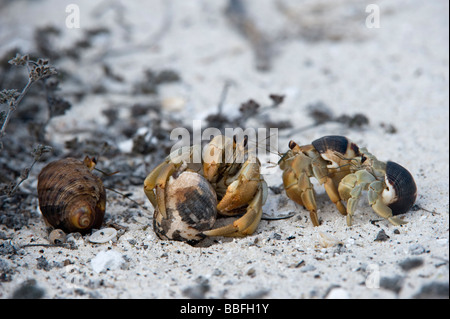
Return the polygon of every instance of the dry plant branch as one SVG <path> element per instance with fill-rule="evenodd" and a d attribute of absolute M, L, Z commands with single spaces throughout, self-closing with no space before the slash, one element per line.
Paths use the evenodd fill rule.
<path fill-rule="evenodd" d="M 2 112 L 0 119 L 4 122 L 1 124 L 0 135 L 0 152 L 3 148 L 1 142 L 2 137 L 5 135 L 6 128 L 11 118 L 12 113 L 16 110 L 18 106 L 29 90 L 32 84 L 40 80 L 56 74 L 56 70 L 53 66 L 49 65 L 48 60 L 42 59 L 40 58 L 35 61 L 34 60 L 30 60 L 28 55 L 20 55 L 18 52 L 15 57 L 7 62 L 12 65 L 21 66 L 26 66 L 28 71 L 28 82 L 19 94 L 16 90 L 4 90 L 0 91 L 0 104 L 7 104 L 9 109 L 5 112 Z"/>

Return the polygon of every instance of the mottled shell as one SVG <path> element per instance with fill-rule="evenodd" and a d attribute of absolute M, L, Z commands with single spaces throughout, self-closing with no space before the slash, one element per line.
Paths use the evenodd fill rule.
<path fill-rule="evenodd" d="M 167 219 L 162 218 L 162 215 L 155 209 L 153 226 L 156 233 L 161 239 L 169 239 L 173 240 L 186 241 L 191 244 L 195 244 L 205 237 L 201 232 L 212 228 L 216 220 L 217 210 L 216 211 L 217 202 L 216 193 L 208 181 L 202 176 L 193 172 L 185 171 L 178 176 L 169 178 L 165 191 Z"/>
<path fill-rule="evenodd" d="M 311 143 L 314 147 L 324 159 L 333 163 L 328 168 L 335 168 L 341 165 L 342 158 L 349 159 L 353 159 L 354 157 L 361 156 L 361 154 L 358 146 L 347 138 L 343 136 L 331 135 L 329 136 L 325 136 L 316 140 Z M 338 152 L 339 156 L 336 155 Z"/>
<path fill-rule="evenodd" d="M 385 182 L 388 189 L 383 192 L 383 200 L 392 210 L 393 215 L 398 215 L 407 212 L 413 205 L 417 196 L 417 187 L 413 177 L 409 171 L 400 165 L 389 160 L 386 164 L 386 169 Z"/>
<path fill-rule="evenodd" d="M 106 201 L 106 194 L 102 181 L 97 176 L 93 175 L 87 165 L 93 165 L 85 161 L 85 163 L 73 158 L 66 158 L 52 162 L 42 169 L 38 177 L 38 190 L 39 206 L 45 221 L 55 228 L 61 229 L 67 233 L 74 232 L 86 233 L 93 228 L 100 228 L 104 217 Z"/>

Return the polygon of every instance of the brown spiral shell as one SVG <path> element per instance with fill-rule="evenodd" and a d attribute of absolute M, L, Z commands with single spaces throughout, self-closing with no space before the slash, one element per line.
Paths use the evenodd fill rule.
<path fill-rule="evenodd" d="M 39 206 L 45 221 L 55 228 L 61 229 L 67 233 L 74 232 L 86 233 L 93 228 L 100 228 L 104 217 L 106 202 L 106 194 L 102 181 L 96 176 L 91 173 L 91 171 L 95 165 L 95 161 L 86 156 L 84 162 L 73 158 L 66 158 L 52 162 L 43 168 L 38 177 L 38 190 Z"/>

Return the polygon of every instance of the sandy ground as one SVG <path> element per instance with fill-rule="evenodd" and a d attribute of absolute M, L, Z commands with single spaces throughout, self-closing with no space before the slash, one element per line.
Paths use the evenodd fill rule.
<path fill-rule="evenodd" d="M 109 27 L 112 35 L 106 42 L 100 39 L 84 62 L 63 65 L 91 85 L 105 80 L 95 64 L 106 60 L 125 80 L 117 90 L 107 82 L 115 93 L 87 96 L 64 116 L 53 119 L 46 131 L 54 143 L 62 143 L 73 136 L 73 129 L 107 123 L 101 111 L 112 103 L 129 105 L 147 97 L 129 94 L 128 87 L 141 77 L 144 68 L 177 70 L 183 81 L 161 87 L 159 95 L 168 111 L 188 124 L 215 112 L 224 81 L 233 81 L 224 108 L 228 114 L 237 114 L 240 103 L 252 99 L 269 105 L 269 94 L 284 94 L 286 99 L 279 108 L 268 112 L 272 120 L 291 120 L 294 129 L 279 130 L 279 152 L 285 151 L 290 138 L 304 145 L 319 137 L 331 134 L 346 135 L 361 146 L 365 146 L 381 160 L 393 160 L 404 165 L 413 175 L 419 188 L 415 210 L 403 216 L 408 224 L 396 227 L 377 217 L 363 201 L 350 228 L 320 187 L 316 187 L 321 226 L 313 228 L 306 210 L 285 199 L 287 195 L 270 192 L 264 211 L 268 213 L 296 212 L 292 218 L 281 220 L 262 220 L 255 234 L 246 238 L 206 240 L 200 247 L 158 240 L 151 227 L 152 209 L 139 186 L 129 186 L 134 200 L 147 206 L 148 210 L 127 206 L 127 201 L 108 203 L 107 219 L 126 214 L 116 238 L 104 244 L 92 244 L 87 236 L 70 236 L 69 240 L 77 249 L 57 247 L 21 247 L 28 244 L 48 244 L 48 231 L 41 218 L 33 219 L 28 226 L 15 231 L 0 225 L 0 272 L 12 280 L 0 280 L 0 297 L 42 296 L 46 298 L 441 298 L 448 298 L 449 268 L 449 100 L 448 1 L 373 1 L 380 7 L 380 28 L 366 28 L 366 3 L 359 1 L 246 1 L 249 16 L 267 41 L 262 43 L 245 37 L 232 26 L 224 13 L 228 1 L 112 1 L 110 8 L 105 2 L 77 1 L 81 16 L 79 29 L 64 28 L 67 5 L 76 1 L 5 1 L 0 7 L 1 51 L 20 45 L 24 52 L 32 46 L 31 29 L 51 23 L 63 29 L 60 46 L 64 47 L 80 37 L 84 28 Z M 313 123 L 306 106 L 319 102 L 326 104 L 335 115 L 362 113 L 371 121 L 365 129 L 353 129 L 335 122 L 300 131 L 295 131 Z M 281 183 L 281 170 L 267 168 L 265 178 L 269 186 L 278 187 Z M 273 52 L 266 60 L 257 54 L 259 45 L 268 45 Z M 30 189 L 35 187 L 37 171 L 22 186 Z M 141 179 L 158 163 L 149 163 Z M 395 134 L 385 129 L 389 125 L 395 127 Z M 63 85 L 61 90 L 71 90 L 70 84 Z M 325 244 L 319 239 L 332 236 Z"/>

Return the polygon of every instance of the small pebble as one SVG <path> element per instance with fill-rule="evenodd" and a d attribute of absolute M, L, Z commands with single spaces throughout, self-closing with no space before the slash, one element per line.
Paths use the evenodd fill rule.
<path fill-rule="evenodd" d="M 246 274 L 252 278 L 254 278 L 256 276 L 256 272 L 255 268 L 252 267 L 248 269 Z"/>
<path fill-rule="evenodd" d="M 188 287 L 182 291 L 183 295 L 189 298 L 196 299 L 204 299 L 206 294 L 210 289 L 211 288 L 209 282 L 209 280 L 201 276 L 195 280 L 196 284 L 192 286 Z"/>
<path fill-rule="evenodd" d="M 414 244 L 409 247 L 409 251 L 411 255 L 420 255 L 424 253 L 425 253 L 426 249 L 422 246 L 418 244 Z"/>
<path fill-rule="evenodd" d="M 91 265 L 93 269 L 96 273 L 105 272 L 103 271 L 118 269 L 124 264 L 124 260 L 119 252 L 112 250 L 102 251 L 95 256 L 91 261 Z"/>
<path fill-rule="evenodd" d="M 321 247 L 325 248 L 332 247 L 334 246 L 342 243 L 340 240 L 333 236 L 329 234 L 322 232 L 319 231 L 317 235 L 318 240 Z"/>
<path fill-rule="evenodd" d="M 117 234 L 117 230 L 113 228 L 105 228 L 100 230 L 99 230 L 94 233 L 89 237 L 89 241 L 93 243 L 104 243 L 108 242 L 113 239 L 116 238 Z"/>
<path fill-rule="evenodd" d="M 280 234 L 276 233 L 275 232 L 272 236 L 273 239 L 277 240 L 281 240 L 282 238 Z"/>
<path fill-rule="evenodd" d="M 384 230 L 383 229 L 378 232 L 377 236 L 374 241 L 387 241 L 390 237 L 386 234 Z"/>
<path fill-rule="evenodd" d="M 423 286 L 417 294 L 413 296 L 413 298 L 420 299 L 448 299 L 449 297 L 449 283 L 447 282 L 431 282 Z"/>
<path fill-rule="evenodd" d="M 384 289 L 386 289 L 392 291 L 397 294 L 401 291 L 402 287 L 403 287 L 404 279 L 402 276 L 395 276 L 393 277 L 382 277 L 380 280 L 380 287 Z"/>
<path fill-rule="evenodd" d="M 399 265 L 404 271 L 408 271 L 421 266 L 425 263 L 424 262 L 422 258 L 408 258 L 399 263 Z"/>
<path fill-rule="evenodd" d="M 65 232 L 60 229 L 53 229 L 49 235 L 49 240 L 51 244 L 62 244 L 66 242 L 66 236 Z"/>
<path fill-rule="evenodd" d="M 327 294 L 326 299 L 350 299 L 348 292 L 345 289 L 338 287 L 331 289 L 329 293 Z"/>
<path fill-rule="evenodd" d="M 301 268 L 301 272 L 303 273 L 316 270 L 316 267 L 312 265 L 307 265 Z"/>
<path fill-rule="evenodd" d="M 187 101 L 183 98 L 179 97 L 167 97 L 162 100 L 162 107 L 164 110 L 171 111 L 181 111 L 184 109 L 186 102 Z"/>
<path fill-rule="evenodd" d="M 43 298 L 45 294 L 45 290 L 38 286 L 36 280 L 34 279 L 29 279 L 20 285 L 20 287 L 14 291 L 11 297 L 13 299 L 38 299 Z"/>

